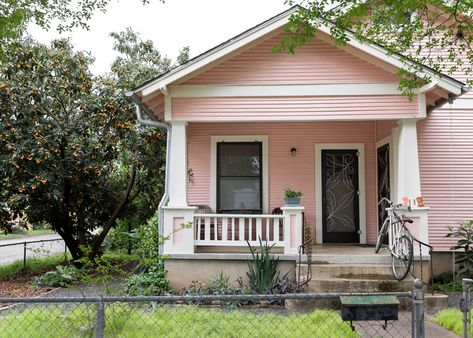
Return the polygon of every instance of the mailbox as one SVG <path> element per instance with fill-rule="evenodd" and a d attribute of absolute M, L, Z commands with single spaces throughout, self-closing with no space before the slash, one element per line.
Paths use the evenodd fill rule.
<path fill-rule="evenodd" d="M 399 300 L 394 296 L 374 296 L 369 295 L 365 296 L 340 296 L 341 306 L 341 316 L 343 321 L 350 321 L 350 326 L 354 331 L 353 321 L 384 321 L 383 329 L 386 329 L 388 320 L 398 320 L 398 314 Z"/>

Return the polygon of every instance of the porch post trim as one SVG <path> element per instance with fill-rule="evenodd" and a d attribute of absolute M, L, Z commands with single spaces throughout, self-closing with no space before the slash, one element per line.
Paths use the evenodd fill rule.
<path fill-rule="evenodd" d="M 359 221 L 361 234 L 360 235 L 360 244 L 366 244 L 366 233 L 367 229 L 366 224 L 366 194 L 365 171 L 365 145 L 362 143 L 317 143 L 315 146 L 315 198 L 316 242 L 318 244 L 323 244 L 322 217 L 322 188 L 321 165 L 321 151 L 325 149 L 329 150 L 334 149 L 357 149 L 359 153 L 358 160 L 359 190 L 360 190 L 359 201 Z"/>
<path fill-rule="evenodd" d="M 170 206 L 187 207 L 187 129 L 187 122 L 181 122 L 173 121 L 172 126 L 173 130 L 171 142 L 170 157 L 170 164 L 169 201 L 168 205 Z"/>

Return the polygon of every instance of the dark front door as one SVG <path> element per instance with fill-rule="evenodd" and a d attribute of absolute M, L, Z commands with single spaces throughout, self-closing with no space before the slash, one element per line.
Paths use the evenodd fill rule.
<path fill-rule="evenodd" d="M 383 197 L 390 199 L 390 163 L 389 159 L 390 157 L 390 153 L 389 144 L 385 144 L 377 149 L 377 198 L 379 202 Z M 388 205 L 385 201 L 378 206 L 378 230 L 382 225 L 384 220 L 387 216 L 387 213 L 385 209 Z M 387 242 L 387 235 L 384 241 Z"/>
<path fill-rule="evenodd" d="M 322 193 L 323 243 L 359 243 L 359 192 L 358 169 L 358 151 L 350 149 L 346 150 L 335 150 L 322 150 Z"/>

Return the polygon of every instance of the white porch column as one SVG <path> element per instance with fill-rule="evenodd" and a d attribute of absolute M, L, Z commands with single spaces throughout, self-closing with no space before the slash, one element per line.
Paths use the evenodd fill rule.
<path fill-rule="evenodd" d="M 284 218 L 284 254 L 297 254 L 299 246 L 302 244 L 302 229 L 303 224 L 302 213 L 305 207 L 282 207 Z"/>
<path fill-rule="evenodd" d="M 169 185 L 169 201 L 168 206 L 179 207 L 186 207 L 187 205 L 187 143 L 186 130 L 187 122 L 183 121 L 178 121 L 176 122 L 172 122 L 172 129 L 169 171 L 170 178 Z"/>
<path fill-rule="evenodd" d="M 188 223 L 194 221 L 194 215 L 197 207 L 177 207 L 168 206 L 163 207 L 164 213 L 164 219 L 163 236 L 168 237 L 165 241 L 163 247 L 163 254 L 189 254 L 194 253 L 194 238 L 195 240 L 194 224 Z"/>
<path fill-rule="evenodd" d="M 406 196 L 412 200 L 421 195 L 419 163 L 417 139 L 416 119 L 405 119 L 398 122 L 399 126 L 393 131 L 393 141 L 395 148 L 396 170 L 397 184 L 395 198 L 394 202 L 399 203 L 402 201 L 402 197 Z"/>

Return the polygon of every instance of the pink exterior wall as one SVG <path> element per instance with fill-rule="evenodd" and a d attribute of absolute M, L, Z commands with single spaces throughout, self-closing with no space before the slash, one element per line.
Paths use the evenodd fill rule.
<path fill-rule="evenodd" d="M 222 97 L 184 98 L 172 98 L 172 120 L 182 120 L 200 122 L 264 120 L 278 118 L 286 120 L 304 118 L 329 119 L 333 118 L 356 117 L 361 119 L 392 118 L 407 118 L 417 116 L 418 111 L 417 98 L 410 102 L 405 96 L 395 95 L 381 95 L 377 96 L 347 96 L 289 97 Z"/>
<path fill-rule="evenodd" d="M 391 129 L 397 126 L 397 120 L 387 120 L 385 121 L 376 121 L 376 141 L 379 141 L 389 136 L 391 136 Z"/>
<path fill-rule="evenodd" d="M 470 109 L 449 109 L 448 105 L 430 113 L 427 119 L 418 122 L 418 138 L 421 184 L 421 189 L 426 205 L 430 206 L 429 216 L 429 240 L 434 246 L 436 250 L 448 250 L 455 241 L 445 238 L 447 225 L 454 224 L 458 221 L 473 219 L 473 100 Z"/>
<path fill-rule="evenodd" d="M 396 76 L 363 60 L 327 43 L 315 38 L 303 47 L 296 50 L 295 55 L 291 55 L 287 53 L 273 53 L 272 48 L 283 38 L 281 33 L 253 47 L 199 75 L 185 82 L 185 84 L 275 84 L 279 83 L 294 84 L 356 83 L 397 82 Z"/>
<path fill-rule="evenodd" d="M 285 186 L 305 192 L 302 201 L 309 222 L 314 225 L 315 219 L 315 175 L 321 175 L 315 172 L 315 143 L 365 143 L 365 163 L 367 231 L 367 241 L 374 244 L 376 236 L 376 176 L 375 153 L 375 125 L 373 120 L 369 122 L 349 122 L 267 123 L 228 123 L 224 124 L 212 123 L 190 123 L 188 127 L 188 168 L 194 170 L 193 182 L 188 184 L 188 201 L 190 205 L 210 205 L 210 175 L 211 155 L 210 151 L 212 135 L 268 135 L 269 169 L 269 211 L 283 205 L 283 193 Z M 289 150 L 294 146 L 297 150 L 297 156 L 292 157 Z"/>

